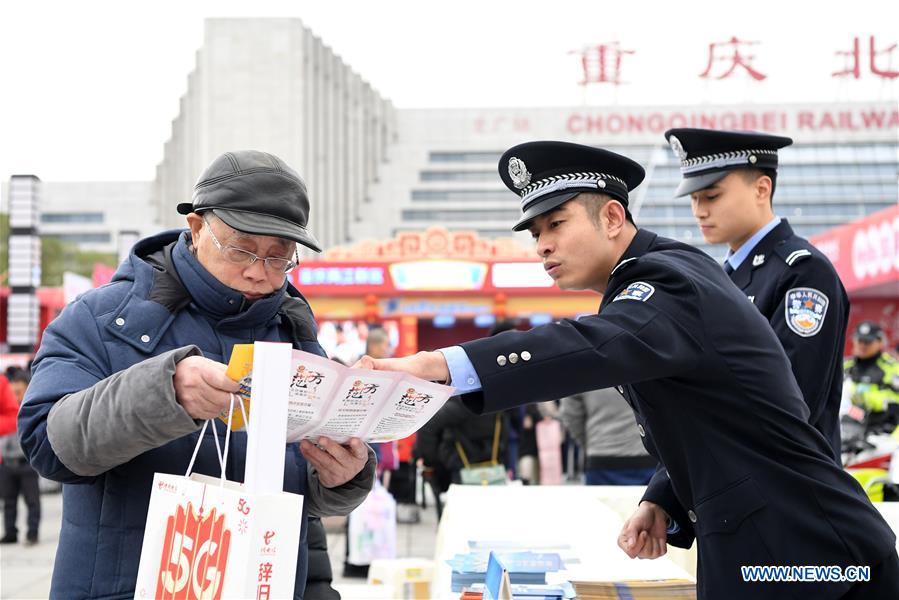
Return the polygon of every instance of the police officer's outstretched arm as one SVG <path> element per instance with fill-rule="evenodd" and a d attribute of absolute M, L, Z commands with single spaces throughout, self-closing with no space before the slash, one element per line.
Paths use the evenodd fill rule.
<path fill-rule="evenodd" d="M 673 376 L 693 370 L 701 364 L 705 344 L 700 341 L 703 331 L 698 307 L 695 302 L 696 293 L 689 278 L 666 263 L 664 258 L 645 256 L 623 267 L 621 276 L 612 278 L 599 314 L 575 320 L 567 319 L 525 331 L 508 331 L 496 336 L 461 344 L 480 377 L 482 392 L 463 395 L 464 403 L 475 413 L 493 412 L 517 405 L 548 400 L 597 389 Z"/>
<path fill-rule="evenodd" d="M 555 399 L 602 388 L 671 376 L 691 370 L 700 365 L 704 347 L 696 336 L 703 335 L 698 310 L 692 300 L 696 295 L 688 278 L 656 258 L 645 257 L 627 266 L 627 275 L 609 289 L 601 313 L 576 320 L 565 319 L 526 331 L 509 331 L 461 345 L 480 379 L 482 391 L 463 395 L 463 403 L 475 413 L 494 412 L 515 406 Z M 395 359 L 373 359 L 365 356 L 355 365 L 362 368 L 403 371 L 428 380 L 446 382 L 450 375 L 444 355 L 439 352 L 418 352 L 412 356 Z"/>

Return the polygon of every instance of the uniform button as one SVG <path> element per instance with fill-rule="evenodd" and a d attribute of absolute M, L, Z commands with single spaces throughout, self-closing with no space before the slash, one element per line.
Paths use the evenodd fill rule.
<path fill-rule="evenodd" d="M 697 516 L 695 512 L 693 510 L 689 510 L 688 513 L 688 517 L 692 524 L 697 522 Z"/>
<path fill-rule="evenodd" d="M 233 299 L 229 299 L 228 303 L 231 305 L 233 305 L 235 302 L 235 300 Z"/>
<path fill-rule="evenodd" d="M 145 334 L 140 337 L 142 342 L 147 343 L 150 341 L 150 336 Z"/>
<path fill-rule="evenodd" d="M 529 361 L 531 357 L 531 354 L 527 351 L 523 351 L 520 356 L 523 361 Z"/>
<path fill-rule="evenodd" d="M 115 320 L 115 324 L 121 327 L 122 326 L 125 324 L 125 319 L 121 317 L 120 317 Z"/>
<path fill-rule="evenodd" d="M 510 353 L 510 354 L 508 358 L 509 362 L 513 364 L 517 363 L 519 357 L 517 353 Z"/>
<path fill-rule="evenodd" d="M 474 385 L 475 381 L 476 380 L 472 377 L 470 377 L 467 379 L 467 383 L 470 385 Z"/>
<path fill-rule="evenodd" d="M 642 424 L 638 424 L 638 430 L 639 434 L 641 437 L 645 437 L 645 430 Z"/>
<path fill-rule="evenodd" d="M 504 355 L 501 355 L 497 356 L 496 361 L 499 366 L 505 366 L 507 362 L 507 361 L 506 357 Z"/>
<path fill-rule="evenodd" d="M 616 389 L 619 393 L 623 395 L 624 393 L 623 387 L 619 385 L 620 386 L 616 386 Z"/>

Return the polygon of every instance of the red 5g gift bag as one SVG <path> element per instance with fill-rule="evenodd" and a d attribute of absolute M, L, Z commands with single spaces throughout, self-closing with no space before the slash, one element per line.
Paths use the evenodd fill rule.
<path fill-rule="evenodd" d="M 205 423 L 185 476 L 155 473 L 145 530 L 135 594 L 136 598 L 207 600 L 230 598 L 272 599 L 293 597 L 302 515 L 303 496 L 283 492 L 283 461 L 283 449 L 286 432 L 286 406 L 289 381 L 286 377 L 281 386 L 276 376 L 259 389 L 260 401 L 251 403 L 248 435 L 247 484 L 226 481 L 224 476 L 230 438 L 230 422 L 226 433 L 224 451 L 219 454 L 223 474 L 219 479 L 190 473 L 209 422 Z M 279 344 L 257 344 L 253 370 L 260 374 L 270 362 L 284 357 L 279 347 L 260 353 L 259 346 L 283 346 Z M 279 425 L 278 404 L 279 388 L 283 386 L 282 419 Z M 267 449 L 268 440 L 259 437 L 280 440 Z M 289 368 L 290 346 L 285 344 L 287 360 Z M 242 403 L 233 398 L 233 403 L 243 409 Z M 255 385 L 252 399 L 258 399 Z"/>

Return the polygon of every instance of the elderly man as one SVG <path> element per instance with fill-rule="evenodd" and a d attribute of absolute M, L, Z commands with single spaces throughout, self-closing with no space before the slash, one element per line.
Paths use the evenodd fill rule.
<path fill-rule="evenodd" d="M 258 341 L 291 342 L 294 347 L 322 355 L 310 306 L 285 277 L 298 262 L 296 243 L 320 252 L 318 241 L 306 230 L 310 210 L 305 185 L 296 172 L 272 154 L 242 150 L 219 156 L 200 177 L 191 203 L 178 204 L 178 212 L 187 215 L 188 230 L 166 232 L 138 242 L 109 285 L 88 292 L 67 307 L 47 329 L 34 364 L 34 375 L 18 419 L 22 445 L 32 464 L 43 476 L 63 483 L 63 522 L 51 589 L 51 597 L 132 598 L 154 472 L 184 473 L 204 420 L 216 418 L 230 405 L 230 394 L 239 388 L 224 372 L 234 344 Z M 346 447 L 322 437 L 317 444 L 286 445 L 285 491 L 305 495 L 304 512 L 314 516 L 346 514 L 362 502 L 373 483 L 375 464 L 373 454 L 360 439 L 352 439 Z M 227 469 L 227 479 L 242 481 L 247 439 L 244 433 L 233 435 Z M 217 475 L 220 468 L 212 439 L 201 445 L 194 472 Z M 302 528 L 294 597 L 303 597 L 307 566 L 306 527 Z"/>

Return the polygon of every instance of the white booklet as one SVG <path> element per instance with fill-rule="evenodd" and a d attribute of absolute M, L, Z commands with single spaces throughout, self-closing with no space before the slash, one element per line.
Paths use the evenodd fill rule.
<path fill-rule="evenodd" d="M 453 387 L 430 382 L 401 372 L 378 371 L 346 367 L 336 362 L 308 352 L 292 350 L 291 373 L 288 391 L 287 443 L 326 436 L 344 444 L 350 437 L 358 437 L 371 442 L 381 442 L 405 438 L 419 429 L 437 412 L 454 393 Z M 248 406 L 252 385 L 252 345 L 239 345 L 234 347 L 227 375 L 241 383 L 240 394 Z M 235 428 L 243 426 L 238 411 L 233 415 Z"/>

